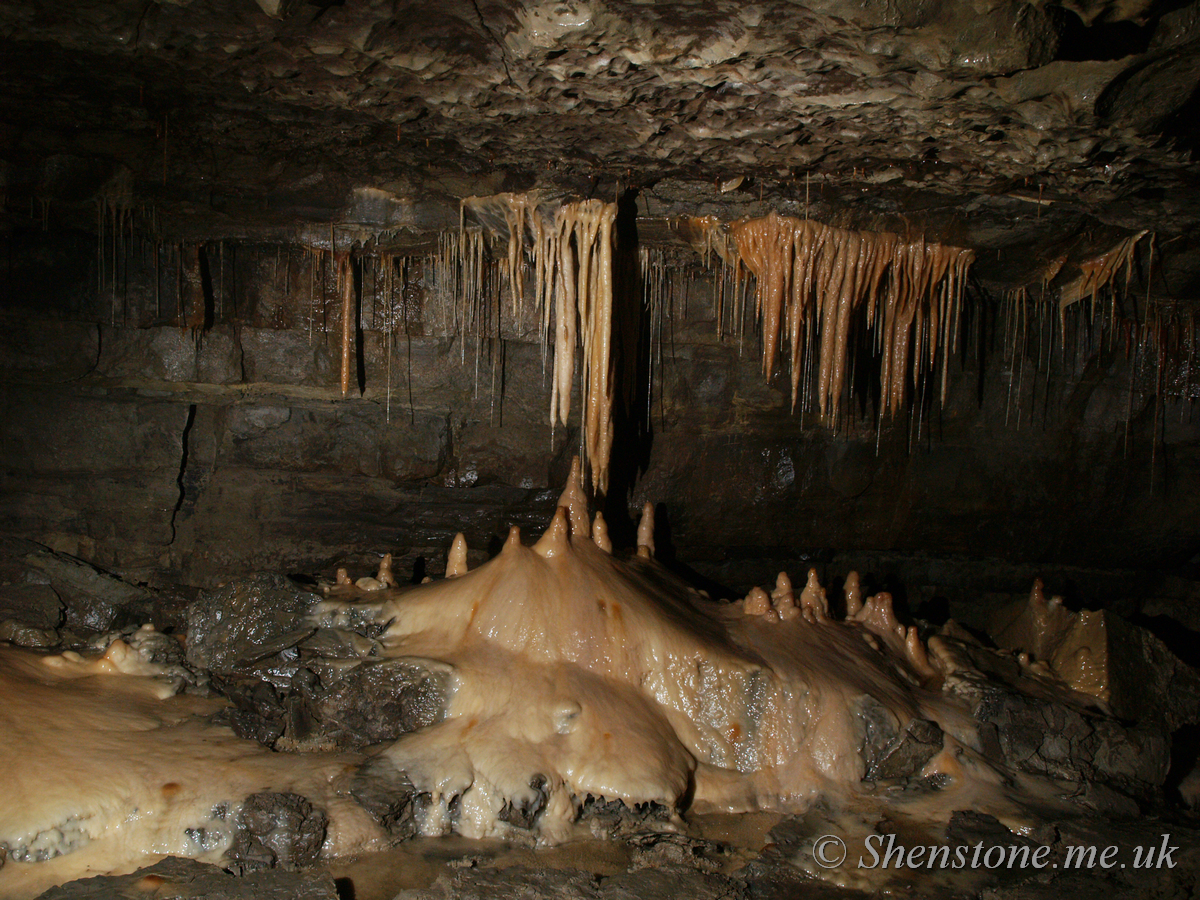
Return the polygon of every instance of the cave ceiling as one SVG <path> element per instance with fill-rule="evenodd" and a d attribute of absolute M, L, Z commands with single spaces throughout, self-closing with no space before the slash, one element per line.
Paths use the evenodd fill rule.
<path fill-rule="evenodd" d="M 0 6 L 0 179 L 7 230 L 37 219 L 86 229 L 100 201 L 150 211 L 163 233 L 202 238 L 274 235 L 304 241 L 334 222 L 418 236 L 456 225 L 461 197 L 536 188 L 576 196 L 631 197 L 647 221 L 681 215 L 751 216 L 773 208 L 845 225 L 907 229 L 979 249 L 981 275 L 1013 287 L 1034 278 L 1036 253 L 1071 241 L 1098 250 L 1130 231 L 1155 231 L 1164 267 L 1157 294 L 1187 302 L 1200 284 L 1200 168 L 1200 4 L 1125 2 L 1034 3 L 873 0 L 630 2 L 626 0 L 375 2 L 85 0 L 67 4 L 16 0 Z"/>

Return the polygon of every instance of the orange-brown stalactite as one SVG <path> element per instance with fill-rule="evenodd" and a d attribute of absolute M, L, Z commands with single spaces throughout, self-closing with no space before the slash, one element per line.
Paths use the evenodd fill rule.
<path fill-rule="evenodd" d="M 1069 306 L 1087 297 L 1094 303 L 1098 294 L 1115 279 L 1120 269 L 1124 267 L 1124 285 L 1126 292 L 1132 278 L 1134 254 L 1138 242 L 1151 232 L 1144 230 L 1123 238 L 1107 251 L 1080 264 L 1080 274 L 1060 290 L 1060 325 L 1064 324 L 1065 312 Z M 1053 278 L 1063 263 L 1059 262 L 1052 274 L 1048 272 L 1048 279 Z"/>
<path fill-rule="evenodd" d="M 341 391 L 343 398 L 348 397 L 350 393 L 352 358 L 354 303 L 354 290 L 353 275 L 349 252 L 337 253 L 338 278 L 341 289 Z"/>
<path fill-rule="evenodd" d="M 728 240 L 723 226 L 714 219 L 689 219 L 682 230 L 705 255 L 716 249 L 724 266 L 733 265 L 735 323 L 741 318 L 736 305 L 740 267 L 744 266 L 756 279 L 755 314 L 761 326 L 763 377 L 773 378 L 785 341 L 789 352 L 792 409 L 806 396 L 803 374 L 807 367 L 814 367 L 817 405 L 822 416 L 836 425 L 848 376 L 849 350 L 859 311 L 865 309 L 864 326 L 875 330 L 882 358 L 881 379 L 883 410 L 895 414 L 904 403 L 907 381 L 941 363 L 941 397 L 945 396 L 949 352 L 954 343 L 967 270 L 975 254 L 970 250 L 917 241 L 905 241 L 896 234 L 853 231 L 772 213 L 762 218 L 741 220 L 728 226 Z M 816 348 L 816 360 L 803 359 L 805 346 Z"/>

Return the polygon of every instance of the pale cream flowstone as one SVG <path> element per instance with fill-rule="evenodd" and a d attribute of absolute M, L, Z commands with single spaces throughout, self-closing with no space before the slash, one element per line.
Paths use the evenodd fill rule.
<path fill-rule="evenodd" d="M 50 656 L 0 645 L 0 845 L 8 849 L 8 859 L 0 869 L 0 898 L 32 898 L 55 884 L 92 875 L 130 872 L 170 854 L 219 863 L 232 841 L 243 798 L 258 791 L 295 791 L 328 814 L 330 825 L 322 855 L 329 857 L 384 848 L 385 834 L 346 793 L 360 758 L 357 754 L 280 754 L 205 721 L 224 702 L 176 694 L 176 684 L 160 666 L 147 662 L 119 639 L 96 659 L 70 652 Z"/>
<path fill-rule="evenodd" d="M 379 639 L 356 649 L 364 657 L 402 659 L 445 674 L 449 688 L 442 720 L 403 736 L 380 752 L 425 798 L 415 806 L 418 832 L 558 843 L 589 832 L 577 819 L 587 798 L 660 805 L 671 812 L 803 811 L 819 801 L 845 807 L 891 801 L 866 783 L 866 710 L 893 723 L 897 737 L 914 718 L 934 720 L 945 732 L 945 744 L 916 776 L 945 775 L 943 789 L 898 797 L 906 814 L 944 819 L 955 809 L 982 808 L 1010 813 L 1019 808 L 1008 778 L 982 760 L 979 737 L 965 708 L 933 690 L 958 664 L 949 649 L 940 646 L 931 663 L 916 629 L 899 623 L 886 593 L 861 600 L 857 576 L 846 580 L 848 618 L 835 618 L 814 570 L 797 598 L 791 577 L 781 571 L 771 592 L 756 587 L 743 602 L 720 603 L 672 578 L 652 556 L 653 505 L 644 508 L 636 556 L 613 555 L 602 516 L 590 522 L 577 464 L 547 530 L 529 547 L 513 527 L 498 556 L 468 571 L 464 538 L 454 538 L 445 578 L 395 590 L 390 557 L 357 586 L 343 568 L 326 591 L 319 617 L 351 604 L 388 624 Z M 262 790 L 296 791 L 331 818 L 324 857 L 375 849 L 386 839 L 347 794 L 362 758 L 351 753 L 275 753 L 203 721 L 217 703 L 174 694 L 176 686 L 123 641 L 115 641 L 99 659 L 0 649 L 0 771 L 20 774 L 0 794 L 0 843 L 10 854 L 0 873 L 0 898 L 20 898 L 80 875 L 130 871 L 168 853 L 218 861 L 231 840 L 240 802 Z M 512 808 L 540 809 L 529 830 L 509 822 Z"/>
<path fill-rule="evenodd" d="M 897 623 L 887 594 L 871 598 L 857 617 L 835 621 L 814 571 L 798 599 L 786 573 L 780 573 L 773 593 L 756 588 L 743 603 L 721 604 L 671 581 L 652 558 L 653 505 L 645 505 L 635 556 L 627 561 L 611 554 L 601 516 L 590 524 L 576 469 L 543 536 L 527 547 L 514 527 L 498 556 L 469 572 L 400 593 L 386 603 L 380 616 L 390 623 L 380 642 L 385 655 L 447 667 L 453 678 L 445 720 L 402 737 L 383 754 L 432 800 L 420 813 L 418 829 L 429 836 L 453 832 L 475 837 L 527 835 L 503 819 L 504 809 L 545 801 L 534 828 L 539 842 L 554 843 L 576 836 L 578 810 L 587 796 L 680 809 L 686 796 L 700 810 L 801 810 L 820 797 L 852 797 L 864 776 L 860 703 L 869 696 L 902 725 L 914 717 L 944 719 L 960 734 L 970 731 L 923 683 L 936 677 L 916 632 Z M 961 782 L 980 764 L 955 758 L 938 763 Z"/>

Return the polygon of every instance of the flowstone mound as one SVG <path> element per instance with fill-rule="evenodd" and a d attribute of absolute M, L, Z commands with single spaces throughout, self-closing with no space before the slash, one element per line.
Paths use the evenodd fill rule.
<path fill-rule="evenodd" d="M 846 579 L 842 608 L 834 611 L 814 570 L 798 592 L 787 575 L 735 602 L 718 602 L 676 578 L 654 559 L 653 507 L 645 507 L 635 555 L 614 555 L 602 516 L 589 520 L 577 462 L 547 531 L 528 547 L 515 527 L 498 555 L 470 571 L 465 539 L 454 539 L 444 579 L 400 586 L 387 556 L 375 576 L 352 580 L 346 571 L 316 592 L 279 576 L 255 576 L 202 594 L 190 608 L 186 648 L 148 625 L 94 640 L 102 655 L 0 648 L 0 763 L 22 778 L 0 797 L 0 896 L 18 898 L 75 877 L 131 872 L 166 855 L 188 856 L 241 872 L 322 864 L 419 838 L 450 835 L 544 848 L 575 841 L 618 837 L 635 865 L 647 849 L 723 874 L 739 853 L 706 843 L 696 823 L 748 812 L 787 822 L 793 848 L 775 862 L 812 873 L 814 828 L 837 831 L 860 843 L 900 821 L 932 841 L 962 809 L 989 815 L 1001 830 L 1029 834 L 1038 821 L 1092 812 L 1130 814 L 1157 800 L 1167 770 L 1171 728 L 1196 716 L 1195 673 L 1176 665 L 1170 723 L 1116 719 L 1102 696 L 1079 690 L 1026 650 L 991 650 L 952 623 L 937 633 L 900 622 L 887 593 L 864 597 L 856 575 Z M 1027 615 L 1037 615 L 1047 603 L 1036 589 Z M 678 845 L 650 837 L 680 831 Z M 232 701 L 202 696 L 211 688 Z"/>

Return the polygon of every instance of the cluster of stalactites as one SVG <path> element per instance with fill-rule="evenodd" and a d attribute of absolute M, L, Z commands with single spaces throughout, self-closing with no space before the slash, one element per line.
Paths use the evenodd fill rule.
<path fill-rule="evenodd" d="M 899 621 L 894 609 L 892 596 L 885 591 L 863 599 L 858 573 L 852 571 L 844 582 L 845 622 L 861 626 L 864 639 L 878 651 L 883 647 L 899 658 L 906 661 L 912 673 L 922 682 L 934 679 L 940 674 L 931 663 L 915 625 L 905 625 Z M 785 571 L 778 574 L 775 587 L 770 593 L 760 587 L 754 587 L 740 603 L 747 616 L 760 617 L 769 622 L 783 622 L 793 620 L 812 626 L 825 625 L 833 620 L 826 591 L 820 583 L 815 569 L 809 569 L 805 586 L 797 598 L 791 579 Z"/>
<path fill-rule="evenodd" d="M 506 231 L 507 244 L 501 267 L 510 290 L 515 317 L 523 314 L 526 301 L 525 282 L 532 263 L 535 301 L 540 314 L 544 338 L 551 353 L 552 384 L 550 414 L 551 424 L 569 422 L 577 343 L 582 346 L 583 456 L 591 471 L 593 485 L 599 494 L 606 492 L 613 435 L 612 411 L 613 387 L 611 364 L 615 204 L 594 200 L 562 203 L 550 214 L 537 191 L 526 194 L 503 194 L 482 198 L 472 197 L 463 201 L 464 218 L 467 209 L 498 232 Z"/>
<path fill-rule="evenodd" d="M 896 413 L 904 404 L 907 381 L 941 364 L 941 400 L 945 400 L 948 362 L 956 342 L 967 271 L 975 256 L 973 251 L 920 240 L 908 241 L 895 234 L 846 230 L 773 213 L 763 218 L 741 220 L 726 227 L 710 216 L 690 223 L 701 235 L 697 243 L 707 258 L 714 250 L 727 265 L 734 265 L 736 282 L 743 266 L 755 279 L 755 309 L 762 333 L 762 370 L 768 380 L 775 374 L 784 338 L 789 352 L 792 409 L 808 390 L 801 383 L 807 367 L 815 366 L 815 390 L 820 414 L 836 423 L 846 382 L 850 341 L 860 310 L 865 310 L 865 325 L 875 333 L 875 350 L 881 355 L 881 412 Z M 804 359 L 805 346 L 811 347 L 814 359 Z"/>
<path fill-rule="evenodd" d="M 1091 302 L 1095 311 L 1097 296 L 1115 281 L 1120 271 L 1124 270 L 1124 288 L 1127 293 L 1133 272 L 1134 255 L 1138 242 L 1151 232 L 1144 230 L 1123 238 L 1107 251 L 1081 263 L 1079 275 L 1063 286 L 1059 296 L 1060 323 L 1065 316 L 1066 308 L 1087 298 Z M 1057 260 L 1058 268 L 1053 269 L 1055 275 L 1063 260 Z M 1115 303 L 1112 308 L 1115 316 Z"/>

